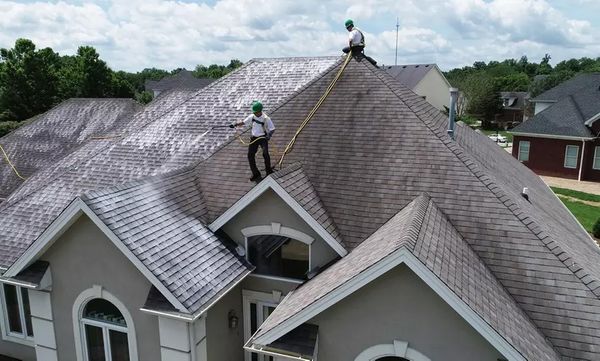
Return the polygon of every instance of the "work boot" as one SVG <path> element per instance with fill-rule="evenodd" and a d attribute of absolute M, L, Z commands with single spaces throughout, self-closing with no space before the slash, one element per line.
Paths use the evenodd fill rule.
<path fill-rule="evenodd" d="M 266 170 L 266 174 L 267 176 L 275 172 L 272 170 L 274 169 L 270 168 Z"/>
<path fill-rule="evenodd" d="M 262 177 L 260 173 L 258 174 L 256 174 L 251 177 L 250 180 L 251 181 L 258 183 L 262 180 Z"/>

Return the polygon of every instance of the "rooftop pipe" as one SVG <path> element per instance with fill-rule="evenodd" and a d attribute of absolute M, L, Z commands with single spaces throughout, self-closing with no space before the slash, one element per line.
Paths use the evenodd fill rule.
<path fill-rule="evenodd" d="M 449 117 L 448 134 L 453 141 L 454 139 L 455 120 L 456 116 L 456 105 L 457 103 L 459 90 L 456 88 L 450 88 L 450 100 Z"/>

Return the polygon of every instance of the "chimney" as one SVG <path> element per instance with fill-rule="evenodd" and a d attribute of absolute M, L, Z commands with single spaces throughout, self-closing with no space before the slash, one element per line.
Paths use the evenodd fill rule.
<path fill-rule="evenodd" d="M 449 118 L 448 131 L 448 135 L 454 140 L 455 119 L 456 117 L 456 106 L 458 98 L 458 92 L 459 92 L 457 88 L 450 88 L 450 99 Z"/>

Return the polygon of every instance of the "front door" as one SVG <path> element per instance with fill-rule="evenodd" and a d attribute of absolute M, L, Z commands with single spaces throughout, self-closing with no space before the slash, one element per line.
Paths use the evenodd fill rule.
<path fill-rule="evenodd" d="M 244 291 L 244 330 L 245 334 L 244 341 L 245 342 L 251 337 L 274 310 L 277 305 L 273 300 L 272 294 L 249 291 Z M 251 352 L 245 352 L 245 361 L 275 361 L 274 357 Z"/>

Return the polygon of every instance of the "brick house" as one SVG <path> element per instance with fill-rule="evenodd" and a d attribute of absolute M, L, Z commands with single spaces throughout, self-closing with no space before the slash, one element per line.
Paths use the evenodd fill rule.
<path fill-rule="evenodd" d="M 540 95 L 531 101 L 535 104 L 535 113 L 534 117 L 513 129 L 513 156 L 540 175 L 545 175 L 592 181 L 600 181 L 600 141 L 598 137 L 600 130 L 600 94 L 600 73 L 595 74 L 581 74 Z"/>

